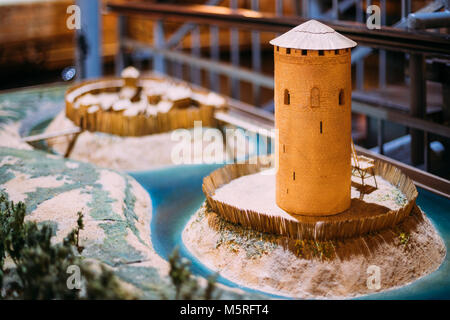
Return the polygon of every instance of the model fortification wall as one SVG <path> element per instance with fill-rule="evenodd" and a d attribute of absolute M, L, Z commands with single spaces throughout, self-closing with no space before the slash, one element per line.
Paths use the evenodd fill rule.
<path fill-rule="evenodd" d="M 215 190 L 239 177 L 256 173 L 266 169 L 267 165 L 255 164 L 231 164 L 214 171 L 204 179 L 202 188 L 211 209 L 225 220 L 232 223 L 237 224 L 249 229 L 286 236 L 292 239 L 339 240 L 361 236 L 395 226 L 409 216 L 415 204 L 418 193 L 413 181 L 398 168 L 385 162 L 377 160 L 375 164 L 375 173 L 395 186 L 404 194 L 407 200 L 405 204 L 398 209 L 376 214 L 369 212 L 358 212 L 354 215 L 343 214 L 323 217 L 292 215 L 282 216 L 243 209 L 214 199 Z"/>
<path fill-rule="evenodd" d="M 276 178 L 276 202 L 279 207 L 290 213 L 319 216 L 336 214 L 349 208 L 351 196 L 351 163 L 350 159 L 351 125 L 351 52 L 350 47 L 354 46 L 354 42 L 339 35 L 332 29 L 316 21 L 312 20 L 271 41 L 274 46 L 275 74 L 275 124 L 279 134 L 277 144 L 278 171 Z"/>
<path fill-rule="evenodd" d="M 171 131 L 180 128 L 190 128 L 194 126 L 194 121 L 202 121 L 202 126 L 209 127 L 217 126 L 214 116 L 215 111 L 226 109 L 225 99 L 220 96 L 197 90 L 188 87 L 182 88 L 184 94 L 176 96 L 171 92 L 164 92 L 152 89 L 155 83 L 167 82 L 167 80 L 149 77 L 144 77 L 139 79 L 127 78 L 115 78 L 87 81 L 73 87 L 68 90 L 65 97 L 66 105 L 66 117 L 85 130 L 102 132 L 122 136 L 140 136 Z M 111 97 L 106 96 L 115 94 L 120 96 L 124 90 L 133 93 L 133 89 L 136 93 L 127 100 L 121 98 L 115 99 L 121 101 L 108 101 Z M 86 97 L 100 96 L 104 95 L 104 100 L 89 102 Z M 134 101 L 138 95 L 141 100 Z M 176 87 L 175 83 L 168 90 Z M 164 97 L 169 94 L 169 98 Z"/>

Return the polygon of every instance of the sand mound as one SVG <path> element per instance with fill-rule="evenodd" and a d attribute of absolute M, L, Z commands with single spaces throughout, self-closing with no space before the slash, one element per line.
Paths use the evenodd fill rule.
<path fill-rule="evenodd" d="M 237 144 L 225 146 L 217 152 L 208 152 L 215 141 L 207 142 L 203 142 L 199 151 L 194 143 L 195 135 L 191 128 L 191 139 L 189 140 L 171 136 L 173 132 L 155 134 L 139 137 L 124 137 L 102 133 L 84 132 L 79 136 L 70 156 L 71 159 L 93 163 L 100 166 L 120 170 L 144 170 L 161 166 L 179 164 L 174 162 L 174 153 L 177 159 L 182 150 L 191 150 L 190 156 L 184 157 L 185 161 L 183 163 L 187 164 L 192 163 L 211 163 L 219 160 L 220 162 L 232 159 L 233 154 L 243 154 L 253 152 L 251 144 L 247 143 L 242 145 Z M 74 124 L 61 112 L 50 124 L 47 128 L 45 132 L 54 132 L 74 127 Z M 64 154 L 68 146 L 70 137 L 59 137 L 56 139 L 49 140 L 49 146 L 59 153 Z M 206 130 L 214 130 L 221 134 L 218 129 L 204 128 Z M 239 146 L 246 150 L 238 150 Z"/>
<path fill-rule="evenodd" d="M 412 214 L 396 227 L 362 237 L 349 239 L 342 241 L 330 241 L 324 242 L 291 240 L 287 238 L 248 230 L 225 221 L 204 206 L 190 220 L 183 233 L 183 241 L 192 254 L 210 268 L 217 271 L 223 276 L 241 285 L 274 294 L 298 298 L 344 298 L 384 291 L 407 284 L 437 269 L 444 259 L 446 250 L 443 242 L 425 215 L 418 207 L 414 207 Z M 379 270 L 380 283 L 369 277 Z"/>

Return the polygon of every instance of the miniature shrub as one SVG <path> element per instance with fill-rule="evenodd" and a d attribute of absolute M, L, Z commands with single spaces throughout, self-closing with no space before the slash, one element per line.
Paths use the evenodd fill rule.
<path fill-rule="evenodd" d="M 171 281 L 175 288 L 175 300 L 184 299 L 189 300 L 194 299 L 205 300 L 218 299 L 218 295 L 215 291 L 216 276 L 210 277 L 208 280 L 208 285 L 204 290 L 200 290 L 198 282 L 192 275 L 189 268 L 191 263 L 186 259 L 180 256 L 178 248 L 175 248 L 169 258 L 170 269 L 169 274 Z"/>
<path fill-rule="evenodd" d="M 399 240 L 400 244 L 406 247 L 408 244 L 410 239 L 410 235 L 409 233 L 404 231 L 400 228 L 397 228 L 396 233 Z"/>

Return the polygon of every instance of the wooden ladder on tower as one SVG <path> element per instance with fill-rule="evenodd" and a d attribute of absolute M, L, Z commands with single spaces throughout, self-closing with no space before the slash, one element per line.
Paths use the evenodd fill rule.
<path fill-rule="evenodd" d="M 375 187 L 378 188 L 374 170 L 375 164 L 374 159 L 361 155 L 357 155 L 353 141 L 351 139 L 351 152 L 352 154 L 351 159 L 352 171 L 352 175 L 356 177 L 361 178 L 363 187 L 365 184 L 364 180 L 368 178 L 373 177 L 375 183 Z"/>

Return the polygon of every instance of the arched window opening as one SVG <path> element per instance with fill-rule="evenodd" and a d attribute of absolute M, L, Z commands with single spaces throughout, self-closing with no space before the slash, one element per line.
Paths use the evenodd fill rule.
<path fill-rule="evenodd" d="M 284 103 L 285 105 L 289 105 L 290 103 L 290 94 L 288 90 L 286 88 L 284 91 Z"/>
<path fill-rule="evenodd" d="M 344 97 L 344 91 L 342 88 L 339 92 L 339 105 L 341 105 L 341 106 L 345 104 Z"/>
<path fill-rule="evenodd" d="M 320 105 L 320 92 L 318 88 L 317 87 L 313 87 L 311 91 L 311 106 L 312 108 L 319 107 Z"/>

